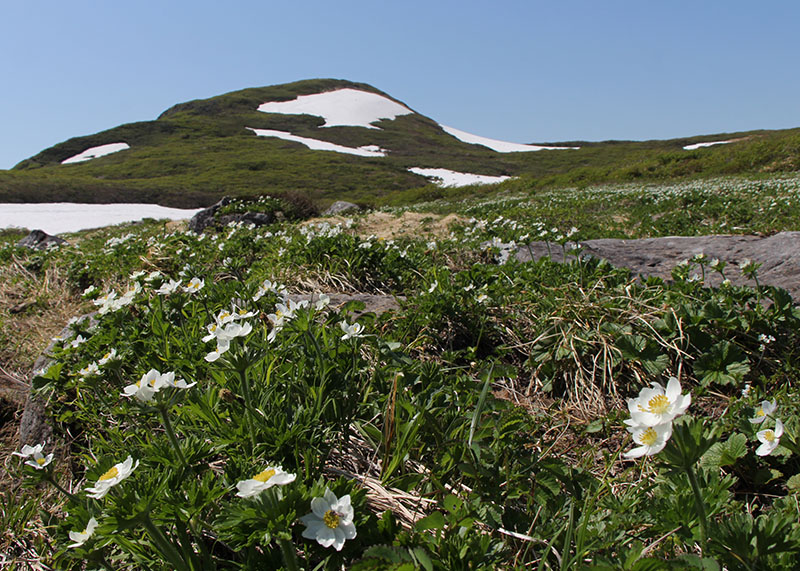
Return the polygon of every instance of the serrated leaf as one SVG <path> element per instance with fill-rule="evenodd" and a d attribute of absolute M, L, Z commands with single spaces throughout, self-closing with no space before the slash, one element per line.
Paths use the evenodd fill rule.
<path fill-rule="evenodd" d="M 744 457 L 747 453 L 747 438 L 744 434 L 738 433 L 734 433 L 724 442 L 717 442 L 703 455 L 701 462 L 704 466 L 717 468 L 734 464 L 740 458 Z"/>
<path fill-rule="evenodd" d="M 800 474 L 795 474 L 788 479 L 786 483 L 787 488 L 791 491 L 797 492 L 800 488 Z"/>

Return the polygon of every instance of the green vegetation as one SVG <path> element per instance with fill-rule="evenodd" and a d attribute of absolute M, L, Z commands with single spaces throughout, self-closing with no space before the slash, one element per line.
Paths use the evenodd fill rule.
<path fill-rule="evenodd" d="M 95 320 L 75 320 L 52 350 L 53 362 L 32 381 L 55 429 L 54 441 L 22 458 L 9 458 L 2 553 L 38 558 L 59 569 L 561 569 L 793 569 L 800 565 L 799 452 L 800 311 L 786 291 L 759 284 L 757 264 L 720 268 L 699 256 L 674 270 L 673 281 L 637 280 L 626 270 L 568 255 L 567 243 L 578 238 L 706 233 L 723 229 L 768 232 L 798 228 L 796 176 L 551 189 L 512 186 L 516 193 L 466 199 L 461 191 L 446 191 L 450 198 L 413 207 L 418 211 L 460 214 L 450 236 L 383 239 L 371 236 L 369 214 L 345 222 L 283 223 L 257 228 L 235 224 L 200 236 L 153 221 L 80 234 L 72 244 L 37 253 L 13 247 L 14 233 L 0 234 L 0 287 L 41 291 L 41 283 L 56 276 L 81 313 L 98 310 Z M 539 236 L 564 253 L 565 263 L 515 261 L 513 245 Z M 326 303 L 325 295 L 355 293 L 390 294 L 400 307 L 378 314 L 360 302 Z M 752 285 L 711 288 L 691 273 L 744 272 Z M 4 342 L 19 334 L 15 316 L 3 312 L 0 330 Z M 647 426 L 643 412 L 659 419 Z"/>
<path fill-rule="evenodd" d="M 581 149 L 502 154 L 478 145 L 465 144 L 442 131 L 434 121 L 416 113 L 380 123 L 381 130 L 355 127 L 318 128 L 322 121 L 319 117 L 259 113 L 256 109 L 262 102 L 286 100 L 302 95 L 349 86 L 386 95 L 370 86 L 339 80 L 321 79 L 263 88 L 247 89 L 208 99 L 179 104 L 164 112 L 157 120 L 123 125 L 89 136 L 74 138 L 45 150 L 8 171 L 0 171 L 0 201 L 25 202 L 55 201 L 100 202 L 142 201 L 177 207 L 209 206 L 224 195 L 245 197 L 296 191 L 321 204 L 343 199 L 374 205 L 407 204 L 409 199 L 435 197 L 448 191 L 428 186 L 426 178 L 407 172 L 408 167 L 446 168 L 461 172 L 520 177 L 501 185 L 501 189 L 524 190 L 577 186 L 581 188 L 608 182 L 653 181 L 733 175 L 759 175 L 800 169 L 800 129 L 709 135 L 687 139 L 642 142 L 564 143 Z M 391 150 L 387 157 L 370 158 L 311 150 L 298 143 L 256 136 L 245 127 L 280 130 L 348 146 L 377 145 Z M 132 148 L 82 163 L 61 166 L 61 161 L 96 145 L 126 141 Z M 691 142 L 736 140 L 730 144 L 688 151 L 682 148 Z"/>

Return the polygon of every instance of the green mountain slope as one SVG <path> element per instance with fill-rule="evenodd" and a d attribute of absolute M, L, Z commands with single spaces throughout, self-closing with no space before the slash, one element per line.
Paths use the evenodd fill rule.
<path fill-rule="evenodd" d="M 261 88 L 252 88 L 172 106 L 155 120 L 128 124 L 87 136 L 74 138 L 46 149 L 8 171 L 0 171 L 0 201 L 154 202 L 170 206 L 194 207 L 210 204 L 225 194 L 242 196 L 298 191 L 321 203 L 342 199 L 381 203 L 431 194 L 430 180 L 406 170 L 411 167 L 438 168 L 485 175 L 512 175 L 520 178 L 503 184 L 526 188 L 557 184 L 590 184 L 598 182 L 797 170 L 800 166 L 800 130 L 758 131 L 649 142 L 560 143 L 581 149 L 510 153 L 499 153 L 482 146 L 464 143 L 443 131 L 434 120 L 416 113 L 378 122 L 379 129 L 340 126 L 321 129 L 324 119 L 309 115 L 286 115 L 256 111 L 261 102 L 288 101 L 300 96 L 349 87 L 392 97 L 368 85 L 333 79 L 319 79 Z M 351 147 L 374 145 L 390 150 L 387 157 L 366 157 L 312 150 L 299 143 L 256 135 L 246 128 L 277 130 Z M 93 147 L 116 142 L 128 142 L 130 149 L 81 163 L 62 165 L 61 161 Z M 737 139 L 735 143 L 688 151 L 682 147 L 691 143 Z"/>

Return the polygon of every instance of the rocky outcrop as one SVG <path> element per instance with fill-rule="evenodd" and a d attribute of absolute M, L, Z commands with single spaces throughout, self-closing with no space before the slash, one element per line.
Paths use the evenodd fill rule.
<path fill-rule="evenodd" d="M 345 201 L 336 201 L 322 214 L 325 216 L 335 215 L 347 212 L 362 210 L 359 206 L 353 203 Z"/>
<path fill-rule="evenodd" d="M 237 223 L 253 224 L 256 226 L 268 225 L 283 220 L 283 212 L 247 212 L 231 214 L 218 215 L 219 210 L 230 203 L 232 199 L 229 197 L 224 197 L 217 203 L 199 212 L 192 217 L 188 224 L 189 229 L 196 233 L 201 233 L 209 226 L 223 227 L 232 222 Z"/>
<path fill-rule="evenodd" d="M 643 239 L 599 239 L 580 242 L 582 249 L 580 256 L 591 256 L 604 259 L 615 266 L 628 268 L 638 275 L 670 279 L 672 270 L 681 262 L 699 254 L 705 254 L 710 260 L 715 258 L 728 263 L 724 276 L 737 285 L 755 285 L 753 281 L 744 277 L 737 266 L 746 259 L 762 264 L 757 273 L 760 284 L 784 288 L 796 299 L 800 299 L 800 232 L 783 232 L 767 237 L 726 235 L 687 237 L 670 237 Z M 545 242 L 533 242 L 517 249 L 516 258 L 521 261 L 540 258 L 549 254 L 553 260 L 562 260 L 564 255 L 560 245 L 550 244 L 550 251 Z M 719 285 L 723 279 L 718 273 L 706 268 L 706 284 L 713 286 Z M 699 268 L 691 271 L 699 273 Z"/>
<path fill-rule="evenodd" d="M 69 242 L 59 237 L 50 235 L 40 229 L 36 229 L 31 231 L 28 235 L 17 243 L 17 246 L 22 247 L 26 247 L 39 250 L 44 250 L 51 246 L 56 245 L 65 244 Z"/>

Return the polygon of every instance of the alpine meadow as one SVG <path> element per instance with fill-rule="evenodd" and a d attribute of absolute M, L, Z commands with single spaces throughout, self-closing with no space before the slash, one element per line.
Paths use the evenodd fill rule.
<path fill-rule="evenodd" d="M 800 309 L 790 292 L 767 279 L 765 260 L 695 253 L 658 278 L 586 253 L 586 240 L 732 235 L 766 237 L 800 232 L 800 129 L 715 134 L 657 141 L 504 143 L 441 125 L 372 86 L 341 80 L 319 79 L 239 91 L 176 105 L 154 119 L 64 141 L 0 173 L 0 202 L 154 203 L 181 208 L 211 207 L 204 228 L 192 229 L 186 222 L 153 219 L 60 235 L 66 242 L 39 250 L 18 245 L 29 229 L 0 229 L 0 433 L 3 439 L 0 562 L 7 569 L 190 570 L 306 569 L 403 570 L 515 569 L 611 571 L 800 569 L 800 407 Z M 351 201 L 350 210 L 324 213 L 335 201 Z"/>

